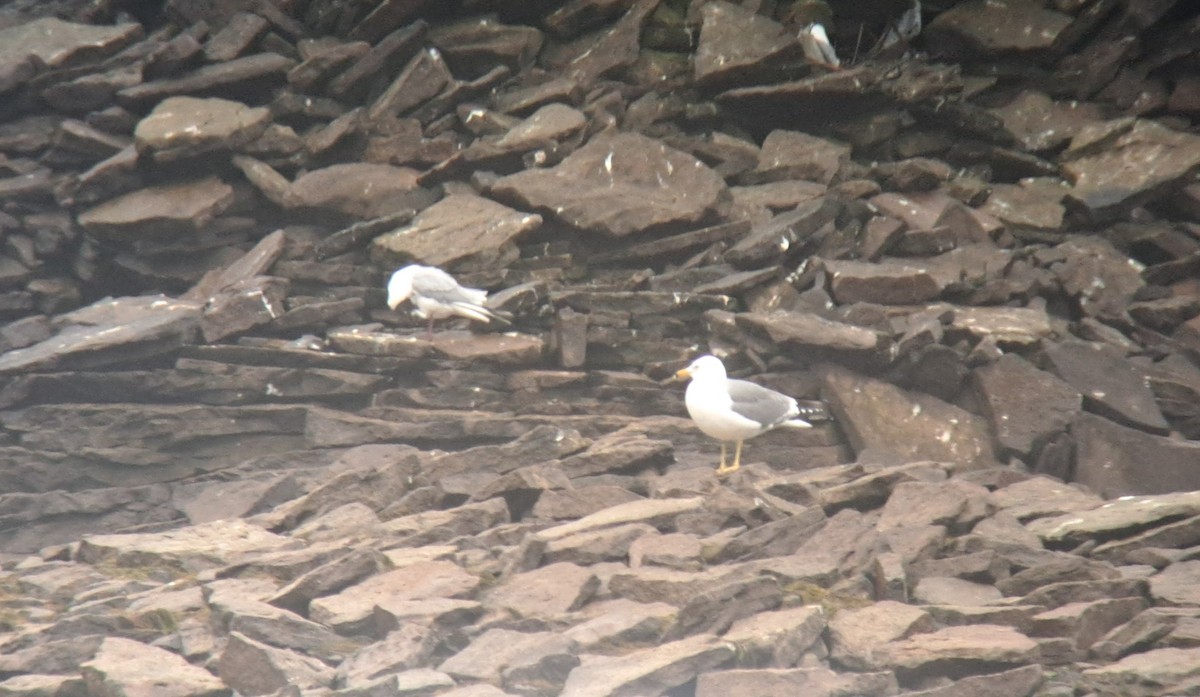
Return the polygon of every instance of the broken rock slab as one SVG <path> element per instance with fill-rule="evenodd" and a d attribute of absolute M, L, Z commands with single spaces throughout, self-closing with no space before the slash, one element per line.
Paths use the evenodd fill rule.
<path fill-rule="evenodd" d="M 298 541 L 277 535 L 239 519 L 231 519 L 202 524 L 159 533 L 142 533 L 86 536 L 80 545 L 79 558 L 89 563 L 175 572 L 195 572 L 236 563 L 248 555 L 295 548 L 299 545 Z"/>
<path fill-rule="evenodd" d="M 56 17 L 43 17 L 26 23 L 0 28 L 0 65 L 12 65 L 22 63 L 32 57 L 48 68 L 62 68 L 98 62 L 120 50 L 143 35 L 144 29 L 138 23 L 125 23 L 107 26 L 82 24 L 64 21 Z"/>
<path fill-rule="evenodd" d="M 144 188 L 107 201 L 79 214 L 78 222 L 87 231 L 113 243 L 128 247 L 145 237 L 155 240 L 170 240 L 178 236 L 198 231 L 227 209 L 234 202 L 234 189 L 213 175 L 195 181 Z"/>
<path fill-rule="evenodd" d="M 190 663 L 177 653 L 129 639 L 111 636 L 104 639 L 94 657 L 79 667 L 89 694 L 153 694 L 165 697 L 223 697 L 231 692 L 224 682 L 208 671 Z"/>
<path fill-rule="evenodd" d="M 1043 347 L 1051 369 L 1080 393 L 1088 410 L 1100 414 L 1124 425 L 1161 435 L 1168 433 L 1169 427 L 1141 370 L 1126 358 L 1124 351 L 1110 344 L 1072 340 L 1054 343 Z"/>
<path fill-rule="evenodd" d="M 670 224 L 695 223 L 729 203 L 729 193 L 724 181 L 713 171 L 694 157 L 639 134 L 620 133 L 598 136 L 553 168 L 528 170 L 501 178 L 489 191 L 492 196 L 524 207 L 542 211 L 572 226 L 619 237 Z"/>
<path fill-rule="evenodd" d="M 540 215 L 521 212 L 482 197 L 455 193 L 424 210 L 408 225 L 376 237 L 371 244 L 371 257 L 381 263 L 399 264 L 410 261 L 446 268 L 465 265 L 480 268 L 489 268 L 512 261 L 519 255 L 515 245 L 521 238 L 537 230 L 543 222 Z"/>
<path fill-rule="evenodd" d="M 907 461 L 924 460 L 952 462 L 969 469 L 997 465 L 984 419 L 927 394 L 908 393 L 893 385 L 835 368 L 825 373 L 823 393 L 852 448 L 859 454 L 865 451 L 896 453 Z"/>
<path fill-rule="evenodd" d="M 236 150 L 251 142 L 265 131 L 271 119 L 271 111 L 264 107 L 250 107 L 242 103 L 218 98 L 171 97 L 158 104 L 152 112 L 138 123 L 134 135 L 139 152 L 149 153 L 158 162 L 168 162 L 195 157 L 214 152 Z"/>
<path fill-rule="evenodd" d="M 1000 447 L 1028 457 L 1052 435 L 1064 431 L 1082 411 L 1082 397 L 1074 387 L 1050 374 L 1038 369 L 1017 354 L 1004 354 L 997 362 L 978 368 L 973 375 L 975 389 Z"/>
<path fill-rule="evenodd" d="M 617 656 L 586 655 L 581 657 L 581 664 L 569 673 L 560 697 L 608 697 L 621 694 L 661 694 L 694 679 L 699 675 L 732 659 L 735 654 L 734 645 L 709 634 L 699 634 L 687 638 Z"/>
<path fill-rule="evenodd" d="M 1200 471 L 1195 464 L 1200 461 L 1200 443 L 1149 434 L 1142 430 L 1126 427 L 1099 416 L 1084 413 L 1071 429 L 1076 445 L 1076 462 L 1073 480 L 1106 497 L 1134 494 L 1158 494 L 1181 491 L 1200 490 Z"/>
<path fill-rule="evenodd" d="M 354 219 L 367 220 L 412 210 L 420 210 L 430 205 L 436 198 L 434 194 L 418 184 L 418 171 L 406 167 L 360 162 L 336 164 L 304 173 L 293 182 L 288 189 L 286 202 L 290 208 L 335 211 Z"/>
<path fill-rule="evenodd" d="M 1171 129 L 1155 121 L 1129 118 L 1108 122 L 1084 129 L 1074 137 L 1061 159 L 1064 174 L 1073 184 L 1068 198 L 1095 218 L 1105 219 L 1164 195 L 1171 187 L 1184 181 L 1185 177 L 1200 164 L 1200 136 Z"/>
<path fill-rule="evenodd" d="M 55 322 L 60 327 L 54 336 L 38 343 L 0 355 L 0 374 L 68 368 L 90 368 L 134 361 L 175 349 L 192 340 L 195 335 L 201 311 L 200 303 L 172 299 L 159 295 L 100 300 L 92 305 L 58 317 Z"/>
<path fill-rule="evenodd" d="M 828 273 L 829 289 L 835 301 L 843 305 L 864 302 L 894 305 L 910 305 L 923 303 L 935 299 L 944 289 L 934 275 L 921 267 L 897 262 L 875 263 L 827 260 L 822 263 Z"/>
<path fill-rule="evenodd" d="M 781 61 L 800 56 L 802 49 L 798 39 L 781 24 L 764 15 L 723 0 L 703 4 L 699 36 L 693 62 L 695 80 L 699 84 L 716 85 L 745 80 L 770 69 Z"/>

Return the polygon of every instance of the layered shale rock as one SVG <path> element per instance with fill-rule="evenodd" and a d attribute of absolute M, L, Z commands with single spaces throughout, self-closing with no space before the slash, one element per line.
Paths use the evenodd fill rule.
<path fill-rule="evenodd" d="M 698 695 L 1184 695 L 1200 691 L 1200 493 L 1200 208 L 1196 8 L 1185 2 L 948 2 L 905 15 L 910 3 L 552 2 L 357 2 L 85 3 L 7 3 L 0 11 L 0 689 L 12 695 Z M 732 373 L 799 398 L 824 398 L 835 420 L 748 442 L 739 474 L 715 476 L 716 446 L 685 417 L 681 388 L 663 381 L 701 352 L 720 354 Z M 429 338 L 421 319 L 387 307 L 384 282 L 399 264 L 435 264 L 490 294 L 489 306 L 512 324 L 447 321 Z M 807 60 L 799 32 L 822 21 L 844 63 L 839 70 Z"/>

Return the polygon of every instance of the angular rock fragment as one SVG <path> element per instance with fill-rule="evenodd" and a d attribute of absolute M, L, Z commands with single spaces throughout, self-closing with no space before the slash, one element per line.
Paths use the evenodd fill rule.
<path fill-rule="evenodd" d="M 491 189 L 491 194 L 549 214 L 570 225 L 619 237 L 674 223 L 696 223 L 725 204 L 728 192 L 724 182 L 705 165 L 691 156 L 637 134 L 600 135 L 553 168 L 528 170 L 502 178 Z"/>
<path fill-rule="evenodd" d="M 213 175 L 202 179 L 186 183 L 145 188 L 105 202 L 78 215 L 79 224 L 90 232 L 119 245 L 132 246 L 135 241 L 144 237 L 161 240 L 198 231 L 227 209 L 233 201 L 234 191 L 230 186 Z"/>
<path fill-rule="evenodd" d="M 94 657 L 79 667 L 88 691 L 98 693 L 145 694 L 154 693 L 169 697 L 215 697 L 228 694 L 229 689 L 224 682 L 201 667 L 192 665 L 176 653 L 128 639 L 116 637 L 106 637 Z"/>
<path fill-rule="evenodd" d="M 866 451 L 897 453 L 907 460 L 920 459 L 943 460 L 969 468 L 989 466 L 995 462 L 986 426 L 979 417 L 928 395 L 908 395 L 893 386 L 839 370 L 827 373 L 824 382 L 825 394 L 840 426 L 845 432 L 852 447 L 859 453 Z"/>
<path fill-rule="evenodd" d="M 372 242 L 372 256 L 378 260 L 398 264 L 409 260 L 428 265 L 451 268 L 457 265 L 487 268 L 510 261 L 517 256 L 516 242 L 541 227 L 542 217 L 535 214 L 522 213 L 485 198 L 465 195 L 451 195 L 425 209 L 408 225 L 376 237 Z"/>
<path fill-rule="evenodd" d="M 1081 395 L 1073 386 L 1038 369 L 1017 354 L 1006 354 L 998 361 L 974 371 L 974 385 L 999 445 L 1023 456 L 1029 456 L 1042 446 L 1051 435 L 1065 431 L 1082 410 Z"/>
<path fill-rule="evenodd" d="M 195 157 L 214 152 L 236 150 L 251 142 L 265 131 L 270 119 L 270 111 L 263 107 L 252 108 L 240 103 L 217 98 L 199 99 L 188 97 L 173 97 L 160 102 L 148 116 L 139 122 L 134 134 L 139 150 L 150 154 L 157 162 L 168 162 Z"/>
<path fill-rule="evenodd" d="M 1064 174 L 1073 184 L 1069 197 L 1094 218 L 1107 219 L 1132 206 L 1155 199 L 1200 164 L 1200 137 L 1171 129 L 1152 121 L 1137 119 L 1121 119 L 1086 129 L 1076 135 L 1062 157 Z"/>

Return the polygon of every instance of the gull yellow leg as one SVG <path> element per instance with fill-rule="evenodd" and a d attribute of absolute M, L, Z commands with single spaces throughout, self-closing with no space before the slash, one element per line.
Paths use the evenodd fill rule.
<path fill-rule="evenodd" d="M 725 474 L 733 472 L 739 469 L 740 465 L 740 457 L 743 441 L 737 441 L 734 462 L 730 465 L 726 466 L 725 459 L 725 444 L 722 442 L 722 453 L 721 464 L 717 470 L 717 474 Z"/>
<path fill-rule="evenodd" d="M 734 462 L 729 469 L 730 472 L 738 470 L 740 467 L 740 457 L 744 441 L 738 441 L 736 446 Z"/>

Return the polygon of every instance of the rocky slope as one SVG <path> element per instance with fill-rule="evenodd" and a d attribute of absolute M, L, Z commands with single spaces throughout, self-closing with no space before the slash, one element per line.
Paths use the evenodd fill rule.
<path fill-rule="evenodd" d="M 1200 695 L 1200 230 L 1198 43 L 1200 13 L 1184 1 L 959 2 L 928 8 L 914 44 L 875 45 L 904 5 L 832 3 L 841 69 L 806 62 L 796 35 L 812 5 L 651 0 L 494 3 L 240 1 L 8 3 L 0 8 L 0 543 L 0 693 L 8 695 L 640 695 Z M 836 422 L 750 440 L 741 473 L 715 477 L 716 445 L 697 433 L 682 409 L 682 388 L 661 381 L 703 350 L 721 354 L 733 371 L 798 397 L 827 399 Z M 515 317 L 512 331 L 450 323 L 428 341 L 421 320 L 385 308 L 383 280 L 409 260 L 446 267 Z"/>

